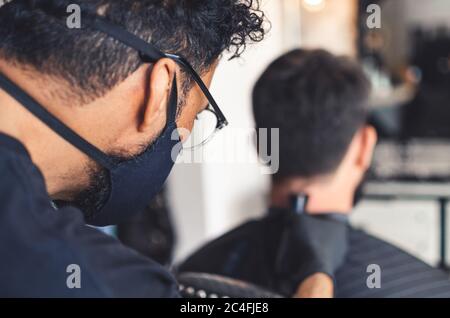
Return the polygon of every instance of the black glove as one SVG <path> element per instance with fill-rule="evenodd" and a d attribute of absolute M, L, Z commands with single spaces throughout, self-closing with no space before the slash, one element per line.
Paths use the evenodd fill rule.
<path fill-rule="evenodd" d="M 294 295 L 300 285 L 306 278 L 315 273 L 323 273 L 328 275 L 333 279 L 336 271 L 343 263 L 345 259 L 348 247 L 348 230 L 349 228 L 347 219 L 344 215 L 331 214 L 312 216 L 305 213 L 299 214 L 293 211 L 284 216 L 285 226 L 281 238 L 275 265 L 275 269 L 277 289 L 284 294 L 290 296 Z"/>

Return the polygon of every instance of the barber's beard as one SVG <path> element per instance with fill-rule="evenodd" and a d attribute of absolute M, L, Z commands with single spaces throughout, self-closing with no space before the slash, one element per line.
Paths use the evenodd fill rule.
<path fill-rule="evenodd" d="M 95 165 L 90 167 L 86 169 L 89 176 L 89 184 L 86 188 L 75 194 L 74 199 L 70 202 L 67 203 L 71 205 L 78 208 L 83 212 L 85 218 L 92 218 L 102 207 L 105 203 L 108 198 L 110 190 L 110 178 L 109 174 L 107 170 L 99 166 Z"/>
<path fill-rule="evenodd" d="M 107 169 L 102 167 L 96 163 L 92 162 L 85 169 L 89 179 L 89 183 L 87 187 L 74 194 L 74 199 L 65 204 L 67 205 L 74 206 L 81 210 L 87 219 L 94 217 L 97 212 L 105 205 L 111 190 L 111 186 L 110 175 Z M 133 160 L 150 149 L 155 141 L 162 134 L 162 130 L 157 136 L 153 138 L 147 145 L 143 145 L 137 155 L 132 155 L 126 154 L 122 151 L 109 152 L 109 156 L 114 162 L 118 163 Z"/>

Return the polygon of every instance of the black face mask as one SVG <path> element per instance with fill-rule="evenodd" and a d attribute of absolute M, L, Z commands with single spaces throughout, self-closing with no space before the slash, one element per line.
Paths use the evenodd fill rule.
<path fill-rule="evenodd" d="M 96 164 L 87 166 L 86 170 L 89 176 L 89 185 L 74 195 L 73 199 L 69 202 L 63 201 L 56 201 L 55 204 L 59 207 L 70 206 L 74 206 L 82 210 L 88 220 L 97 215 L 98 211 L 100 211 L 109 197 L 111 189 L 110 174 L 108 170 Z M 111 157 L 117 162 L 123 163 L 130 160 L 139 160 L 139 156 L 123 156 L 119 154 L 111 154 Z M 150 152 L 155 140 L 152 140 L 146 148 L 140 154 Z M 181 107 L 180 101 L 177 108 Z M 169 105 L 168 107 L 174 107 L 174 105 Z"/>
<path fill-rule="evenodd" d="M 175 125 L 175 113 L 173 113 L 166 128 L 157 139 L 148 146 L 144 152 L 131 158 L 116 157 L 117 166 L 109 170 L 105 168 L 92 170 L 91 177 L 92 182 L 90 187 L 78 194 L 70 204 L 79 207 L 84 213 L 88 221 L 92 222 L 115 223 L 137 212 L 142 211 L 152 198 L 158 194 L 173 166 L 175 160 L 181 147 Z M 176 87 L 175 81 L 168 109 L 177 110 Z M 144 191 L 142 198 L 139 198 L 139 191 Z M 125 215 L 123 211 L 129 211 Z M 109 219 L 101 221 L 105 217 Z"/>

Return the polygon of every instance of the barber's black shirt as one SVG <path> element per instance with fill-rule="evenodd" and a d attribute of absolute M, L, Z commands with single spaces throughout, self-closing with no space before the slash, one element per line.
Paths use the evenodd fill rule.
<path fill-rule="evenodd" d="M 53 209 L 48 196 L 42 175 L 31 159 L 25 148 L 16 140 L 0 133 L 0 297 L 178 297 L 176 281 L 164 268 L 122 245 L 117 240 L 102 233 L 96 229 L 85 225 L 82 212 L 74 208 Z"/>

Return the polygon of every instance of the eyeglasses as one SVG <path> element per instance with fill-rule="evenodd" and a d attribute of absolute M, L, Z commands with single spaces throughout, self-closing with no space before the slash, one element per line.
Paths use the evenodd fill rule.
<path fill-rule="evenodd" d="M 194 150 L 207 144 L 217 133 L 228 125 L 228 121 L 221 110 L 210 92 L 199 75 L 193 68 L 186 59 L 178 55 L 162 53 L 165 57 L 173 60 L 188 73 L 201 90 L 208 101 L 209 104 L 196 116 L 191 133 L 183 144 L 183 149 L 190 150 Z M 145 55 L 141 55 L 141 60 L 145 62 L 154 62 Z"/>
<path fill-rule="evenodd" d="M 174 54 L 162 53 L 159 49 L 118 25 L 112 24 L 102 17 L 94 15 L 85 15 L 84 20 L 91 26 L 107 34 L 113 38 L 134 49 L 139 52 L 142 61 L 146 63 L 153 63 L 163 58 L 168 58 L 176 62 L 183 70 L 189 74 L 205 96 L 209 103 L 208 107 L 198 115 L 195 121 L 193 129 L 188 139 L 183 146 L 184 149 L 195 149 L 204 145 L 210 141 L 216 133 L 228 125 L 228 122 L 204 82 L 188 61 L 181 56 Z"/>

